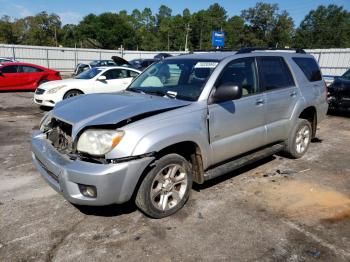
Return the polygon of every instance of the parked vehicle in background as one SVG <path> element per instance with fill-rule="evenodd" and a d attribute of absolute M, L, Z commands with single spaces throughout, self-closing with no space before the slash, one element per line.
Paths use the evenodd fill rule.
<path fill-rule="evenodd" d="M 134 59 L 129 62 L 131 65 L 133 67 L 137 69 L 142 71 L 149 66 L 155 62 L 159 60 L 153 59 Z"/>
<path fill-rule="evenodd" d="M 0 58 L 0 63 L 9 62 L 16 62 L 16 60 L 11 58 L 1 57 Z"/>
<path fill-rule="evenodd" d="M 350 110 L 350 70 L 349 68 L 342 76 L 338 77 L 336 77 L 332 84 L 328 87 L 328 92 L 329 108 L 332 110 Z"/>
<path fill-rule="evenodd" d="M 117 66 L 117 64 L 112 60 L 95 60 L 87 64 L 81 63 L 77 64 L 73 75 L 75 76 L 78 75 L 83 72 L 95 67 L 99 67 L 104 66 L 104 67 L 109 66 Z"/>
<path fill-rule="evenodd" d="M 135 69 L 122 67 L 95 67 L 80 74 L 72 79 L 66 79 L 64 80 L 45 83 L 39 86 L 34 95 L 34 102 L 39 105 L 51 107 L 54 107 L 56 103 L 62 100 L 82 94 L 97 93 L 109 93 L 124 90 L 131 82 L 134 78 L 138 76 L 141 72 Z"/>
<path fill-rule="evenodd" d="M 16 62 L 5 62 L 0 64 L 0 90 L 4 90 L 8 91 L 15 90 L 34 90 L 40 85 L 46 82 L 56 80 L 61 80 L 60 72 L 46 68 L 36 65 L 28 63 Z"/>
<path fill-rule="evenodd" d="M 130 61 L 129 62 L 131 66 L 137 69 L 142 71 L 154 63 L 161 60 L 172 56 L 172 55 L 165 53 L 160 53 L 156 55 L 155 54 L 154 58 L 138 59 L 134 59 Z"/>
<path fill-rule="evenodd" d="M 244 49 L 238 52 L 219 52 L 185 55 L 165 59 L 152 65 L 133 81 L 126 91 L 110 94 L 86 95 L 61 102 L 43 118 L 39 130 L 32 138 L 33 162 L 46 181 L 69 201 L 81 205 L 106 205 L 125 202 L 135 196 L 136 205 L 149 216 L 159 218 L 171 215 L 181 209 L 189 197 L 193 181 L 200 184 L 259 159 L 283 150 L 293 158 L 300 158 L 306 153 L 311 140 L 316 134 L 317 124 L 325 118 L 328 107 L 326 88 L 316 61 L 313 56 L 307 54 L 302 50 L 277 52 L 265 50 Z"/>
<path fill-rule="evenodd" d="M 149 66 L 155 62 L 160 60 L 171 56 L 170 54 L 164 53 L 159 53 L 152 58 L 138 59 L 134 59 L 130 61 L 128 61 L 123 58 L 119 56 L 112 56 L 111 59 L 113 60 L 95 60 L 88 64 L 83 63 L 79 63 L 76 67 L 73 76 L 79 75 L 81 73 L 85 71 L 95 67 L 106 66 L 119 66 L 135 68 L 136 69 L 142 71 Z"/>

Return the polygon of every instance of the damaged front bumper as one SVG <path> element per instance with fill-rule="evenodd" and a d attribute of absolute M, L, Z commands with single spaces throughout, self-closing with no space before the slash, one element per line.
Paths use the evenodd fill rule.
<path fill-rule="evenodd" d="M 145 169 L 155 157 L 149 156 L 115 164 L 104 164 L 94 163 L 78 160 L 71 160 L 65 155 L 60 154 L 45 137 L 40 131 L 32 136 L 32 160 L 37 169 L 50 186 L 65 197 L 69 202 L 80 205 L 102 206 L 116 203 L 120 204 L 130 200 L 141 175 Z M 84 196 L 80 189 L 79 185 L 95 186 L 97 194 L 96 197 L 88 197 Z"/>

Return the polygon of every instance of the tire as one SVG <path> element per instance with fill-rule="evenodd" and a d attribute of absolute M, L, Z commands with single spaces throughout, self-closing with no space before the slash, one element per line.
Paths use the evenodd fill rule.
<path fill-rule="evenodd" d="M 192 188 L 192 183 L 193 183 L 190 165 L 186 159 L 177 154 L 168 154 L 156 161 L 154 165 L 144 178 L 138 190 L 135 200 L 135 202 L 138 208 L 147 215 L 153 218 L 163 218 L 172 215 L 182 208 L 188 199 Z"/>
<path fill-rule="evenodd" d="M 296 124 L 289 136 L 288 140 L 286 142 L 286 147 L 285 151 L 290 157 L 295 159 L 300 158 L 306 153 L 310 144 L 312 136 L 312 130 L 311 123 L 308 121 L 304 119 L 298 119 Z"/>
<path fill-rule="evenodd" d="M 63 100 L 73 97 L 83 94 L 84 93 L 78 90 L 69 90 L 71 91 L 66 92 L 63 97 Z"/>

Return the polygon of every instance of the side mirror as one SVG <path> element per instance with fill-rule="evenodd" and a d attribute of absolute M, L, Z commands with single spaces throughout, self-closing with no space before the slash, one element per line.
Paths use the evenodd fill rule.
<path fill-rule="evenodd" d="M 214 94 L 212 95 L 211 102 L 214 103 L 224 102 L 226 101 L 238 99 L 242 97 L 242 88 L 232 83 L 225 83 L 216 88 L 216 90 Z"/>
<path fill-rule="evenodd" d="M 106 81 L 107 77 L 106 79 L 106 76 L 100 76 L 96 79 L 99 81 Z"/>

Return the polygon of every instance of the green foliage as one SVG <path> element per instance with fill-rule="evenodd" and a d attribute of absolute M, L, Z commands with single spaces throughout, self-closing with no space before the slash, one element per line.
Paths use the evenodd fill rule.
<path fill-rule="evenodd" d="M 350 13 L 341 7 L 335 5 L 323 6 L 321 5 L 315 10 L 310 11 L 308 15 L 304 19 L 297 30 L 295 40 L 295 47 L 313 48 L 350 47 Z"/>
<path fill-rule="evenodd" d="M 226 48 L 238 49 L 244 46 L 261 46 L 282 47 L 291 46 L 308 48 L 350 47 L 350 13 L 337 5 L 319 6 L 308 14 L 297 29 L 295 29 L 293 20 L 287 12 L 279 9 L 277 4 L 258 2 L 255 6 L 242 11 L 240 16 L 228 17 L 225 9 L 217 3 L 210 6 L 205 10 L 200 10 L 191 14 L 188 9 L 183 10 L 183 13 L 174 15 L 169 7 L 162 4 L 154 15 L 149 7 L 142 10 L 135 9 L 129 14 L 124 9 L 118 13 L 107 12 L 98 15 L 92 14 L 86 15 L 78 25 L 69 24 L 62 26 L 59 15 L 42 12 L 36 15 L 14 20 L 7 16 L 0 17 L 0 43 L 38 45 L 94 48 L 117 49 L 122 45 L 125 49 L 152 50 L 184 50 L 186 39 L 188 50 L 202 50 L 211 49 L 211 31 L 216 30 L 224 30 L 226 37 Z"/>

